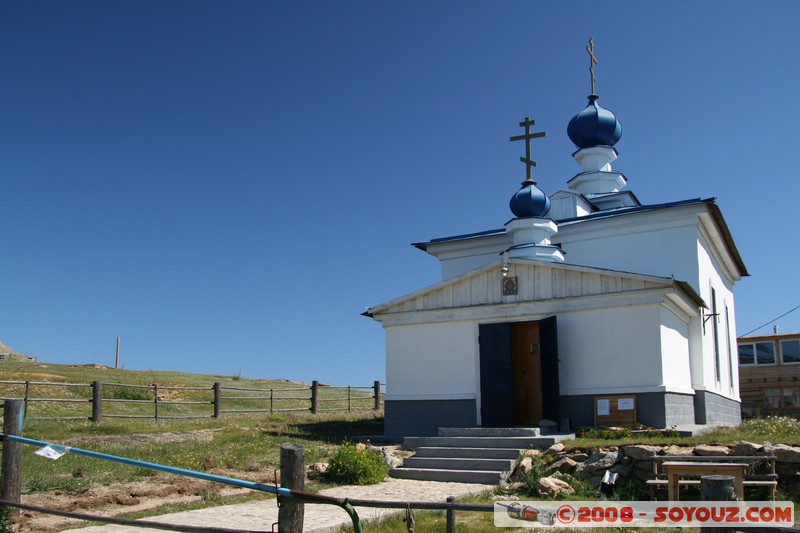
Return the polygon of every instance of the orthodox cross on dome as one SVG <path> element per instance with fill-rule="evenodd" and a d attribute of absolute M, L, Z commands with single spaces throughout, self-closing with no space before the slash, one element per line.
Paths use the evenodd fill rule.
<path fill-rule="evenodd" d="M 522 140 L 526 140 L 526 153 L 525 157 L 520 157 L 520 161 L 526 164 L 526 182 L 536 182 L 532 179 L 531 172 L 532 167 L 537 167 L 536 162 L 531 159 L 531 140 L 536 138 L 545 137 L 547 132 L 541 132 L 531 133 L 530 128 L 536 122 L 528 117 L 525 117 L 524 121 L 519 123 L 519 126 L 525 128 L 525 133 L 522 135 L 510 137 L 511 142 Z"/>
<path fill-rule="evenodd" d="M 595 93 L 595 78 L 594 65 L 598 64 L 597 58 L 594 54 L 594 45 L 593 38 L 590 37 L 589 42 L 589 46 L 586 47 L 586 51 L 587 51 L 590 57 L 590 65 L 589 69 L 591 78 L 591 94 L 594 95 Z"/>

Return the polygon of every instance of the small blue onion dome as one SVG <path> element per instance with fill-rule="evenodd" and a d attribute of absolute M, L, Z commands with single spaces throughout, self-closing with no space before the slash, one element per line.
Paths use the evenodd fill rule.
<path fill-rule="evenodd" d="M 545 194 L 536 186 L 536 182 L 532 180 L 527 180 L 522 183 L 521 187 L 511 198 L 509 205 L 512 212 L 517 218 L 536 217 L 542 217 L 548 213 L 551 205 L 549 197 Z"/>
<path fill-rule="evenodd" d="M 597 104 L 598 96 L 593 94 L 588 97 L 589 103 L 587 107 L 571 119 L 567 127 L 568 136 L 579 149 L 602 145 L 613 146 L 619 141 L 622 133 L 622 126 L 611 111 L 605 109 Z"/>

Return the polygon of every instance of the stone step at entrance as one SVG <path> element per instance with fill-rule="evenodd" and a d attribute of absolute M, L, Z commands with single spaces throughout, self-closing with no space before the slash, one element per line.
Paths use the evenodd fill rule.
<path fill-rule="evenodd" d="M 513 466 L 516 459 L 492 459 L 470 458 L 440 458 L 420 457 L 414 456 L 404 460 L 404 467 L 431 469 L 464 470 L 509 471 Z"/>
<path fill-rule="evenodd" d="M 448 447 L 431 447 L 416 448 L 416 457 L 447 458 L 469 458 L 492 459 L 509 459 L 516 460 L 519 456 L 519 449 L 497 448 L 470 448 Z"/>
<path fill-rule="evenodd" d="M 498 484 L 505 481 L 518 458 L 524 450 L 531 448 L 544 449 L 559 441 L 574 438 L 574 434 L 560 434 L 550 433 L 542 428 L 439 428 L 437 437 L 406 437 L 403 442 L 404 449 L 415 449 L 416 455 L 405 459 L 404 466 L 390 470 L 390 477 L 410 479 L 489 484 Z"/>
<path fill-rule="evenodd" d="M 490 485 L 499 485 L 503 480 L 501 477 L 502 472 L 486 471 L 476 471 L 433 469 L 402 468 L 395 468 L 390 471 L 390 476 L 395 478 L 436 481 L 470 483 Z"/>

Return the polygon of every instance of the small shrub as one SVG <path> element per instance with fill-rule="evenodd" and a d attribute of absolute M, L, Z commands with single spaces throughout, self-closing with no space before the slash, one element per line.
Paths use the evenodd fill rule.
<path fill-rule="evenodd" d="M 534 497 L 538 497 L 537 484 L 540 479 L 547 476 L 546 470 L 552 460 L 552 456 L 532 456 L 532 469 L 522 477 L 522 485 L 521 490 L 524 495 Z"/>
<path fill-rule="evenodd" d="M 600 497 L 598 489 L 593 486 L 588 480 L 565 473 L 556 472 L 553 476 L 566 482 L 575 490 L 574 494 L 567 496 L 567 499 L 588 500 L 596 499 Z"/>
<path fill-rule="evenodd" d="M 614 492 L 614 499 L 618 501 L 641 501 L 649 499 L 649 495 L 643 484 L 632 477 L 616 488 Z"/>
<path fill-rule="evenodd" d="M 0 509 L 0 533 L 11 533 L 13 529 L 13 522 L 9 518 L 9 514 L 10 508 L 3 505 Z"/>
<path fill-rule="evenodd" d="M 365 485 L 378 483 L 384 480 L 388 473 L 389 467 L 378 450 L 364 449 L 359 449 L 354 443 L 344 442 L 334 453 L 330 460 L 327 475 L 333 482 L 347 484 Z"/>

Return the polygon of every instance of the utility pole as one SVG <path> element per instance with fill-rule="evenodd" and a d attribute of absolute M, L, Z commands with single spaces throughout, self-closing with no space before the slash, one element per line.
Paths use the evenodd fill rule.
<path fill-rule="evenodd" d="M 116 352 L 115 365 L 115 369 L 119 369 L 120 349 L 120 338 L 118 335 L 116 342 Z"/>

